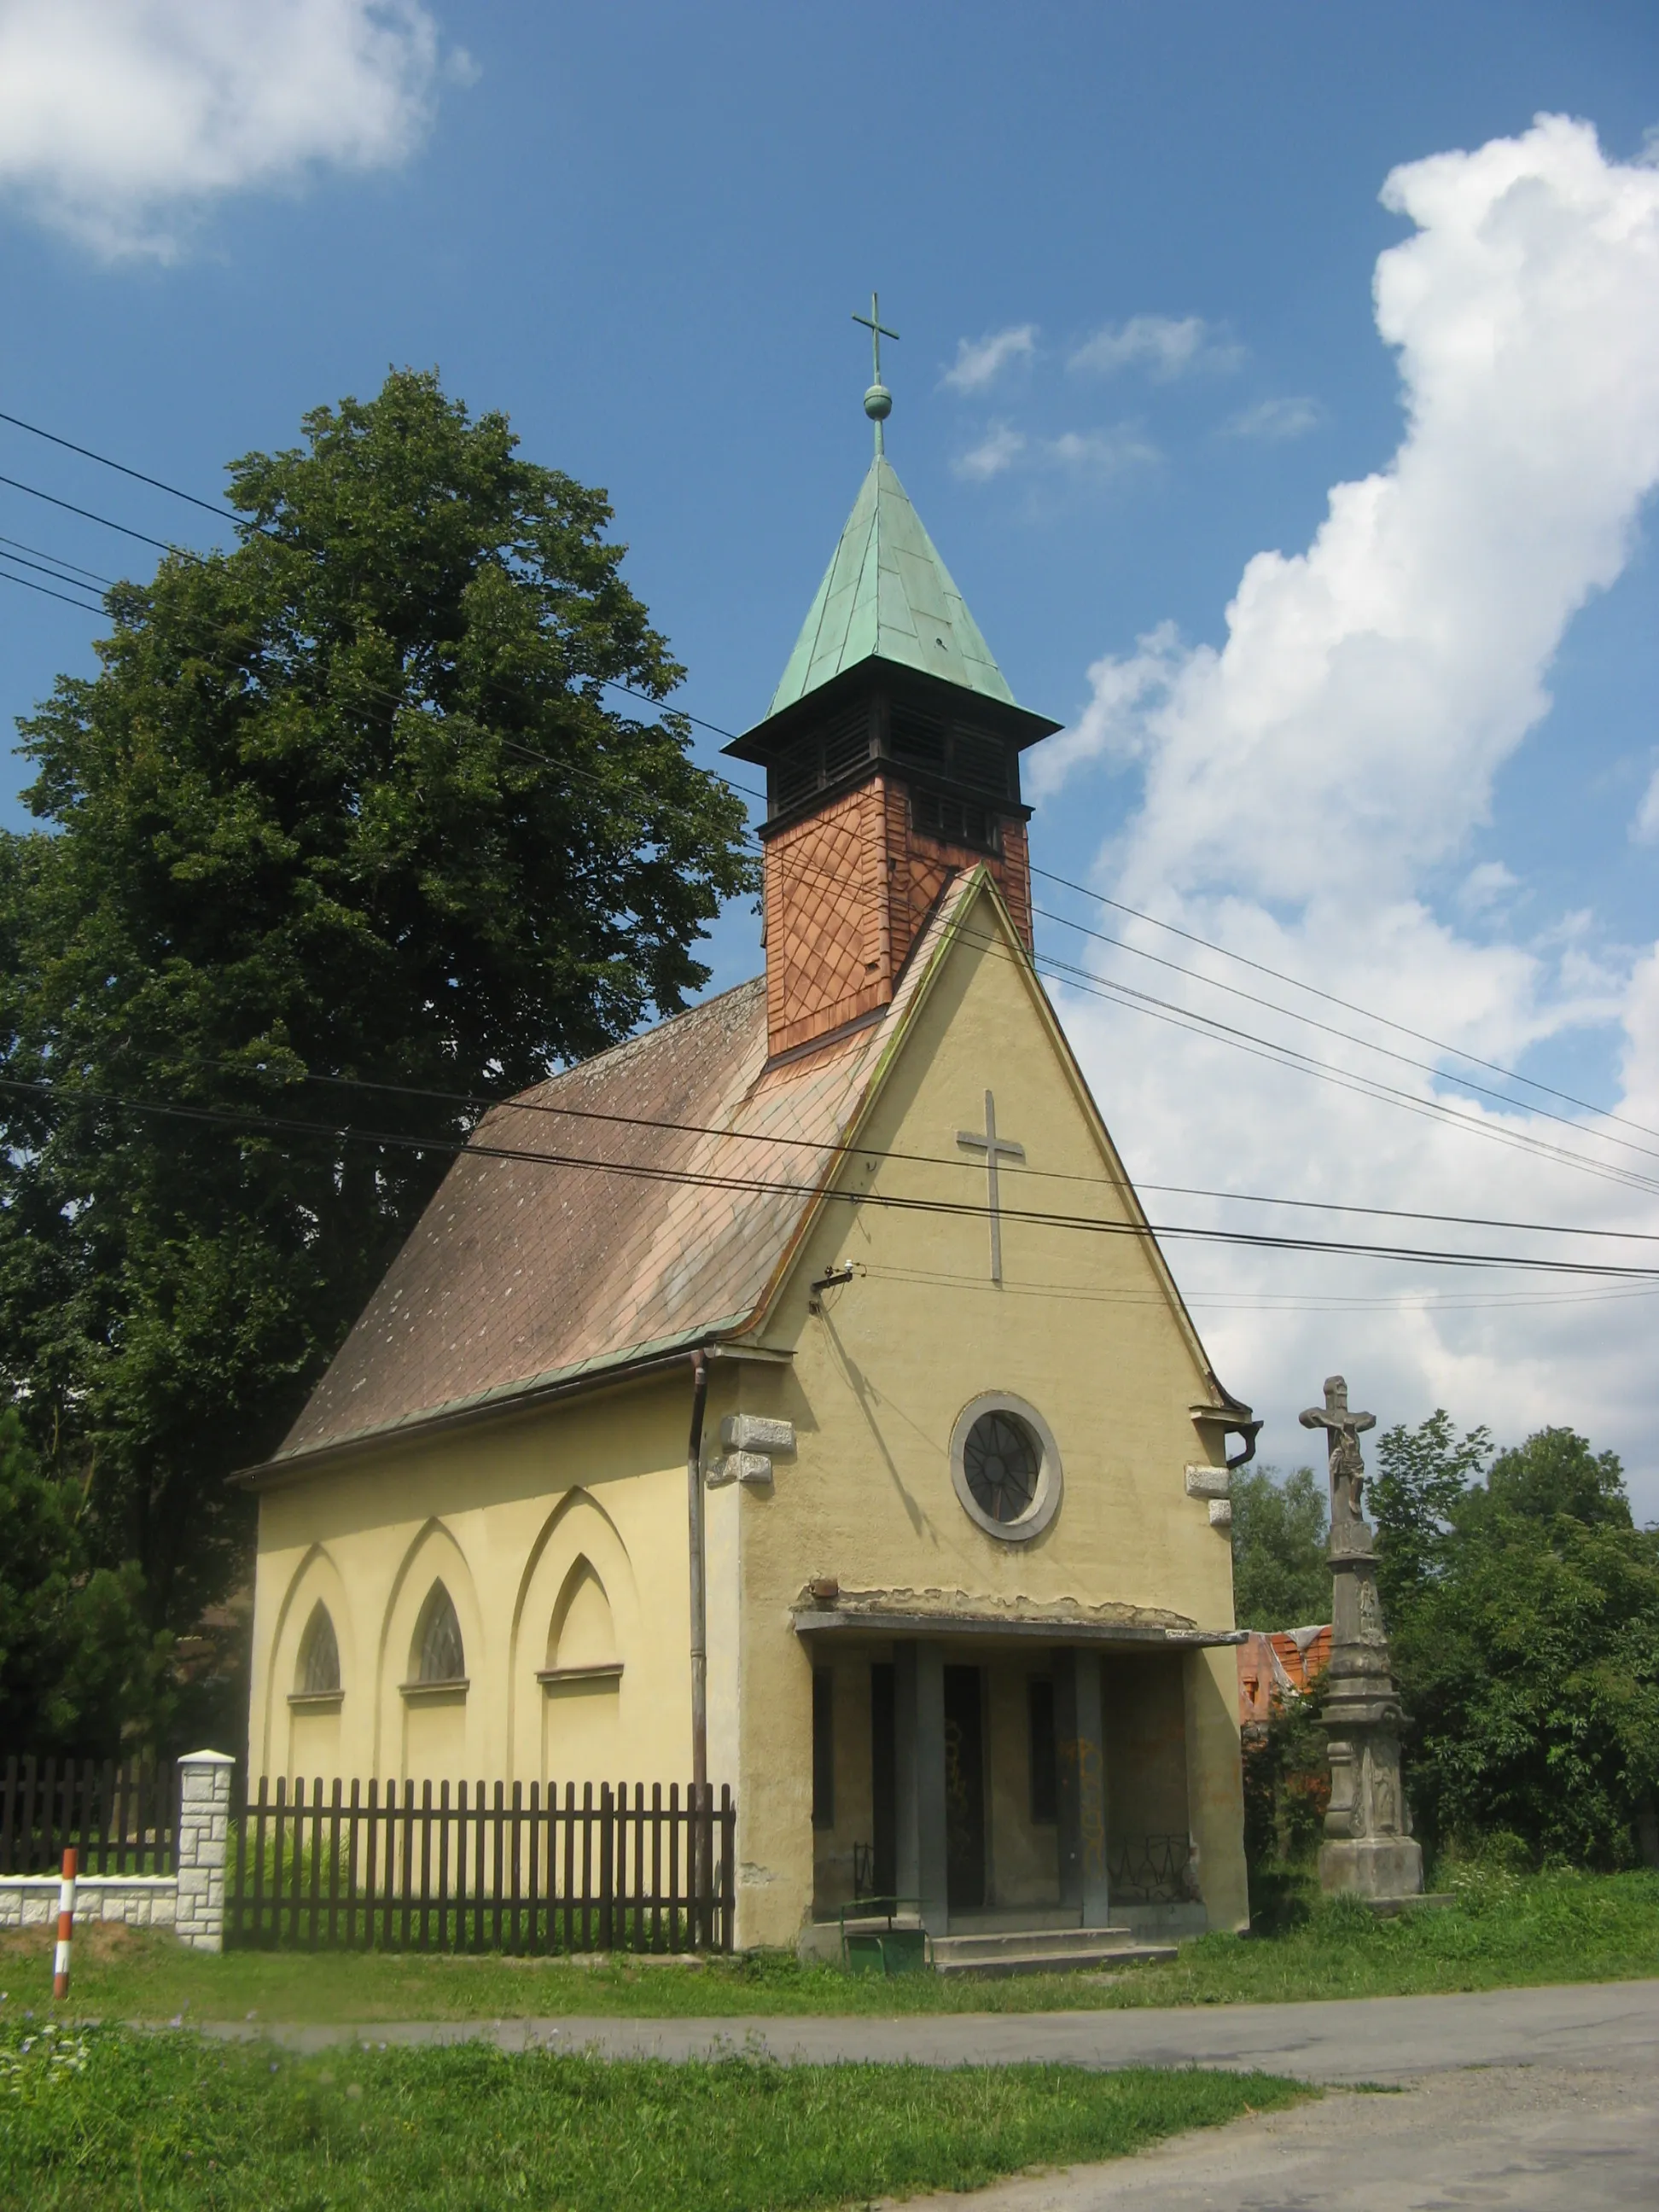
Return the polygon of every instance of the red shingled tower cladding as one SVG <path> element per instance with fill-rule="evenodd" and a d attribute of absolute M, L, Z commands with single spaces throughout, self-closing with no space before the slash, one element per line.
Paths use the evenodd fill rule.
<path fill-rule="evenodd" d="M 726 750 L 768 770 L 764 896 L 769 1048 L 773 1056 L 800 1049 L 873 1015 L 889 1002 L 918 933 L 950 882 L 964 869 L 984 865 L 997 882 L 1029 950 L 1032 913 L 1020 753 L 1060 726 L 1018 705 L 890 466 L 878 449 L 766 718 Z"/>
<path fill-rule="evenodd" d="M 1032 940 L 1025 810 L 1017 806 L 996 817 L 994 828 L 974 843 L 919 825 L 916 794 L 890 770 L 872 773 L 861 787 L 829 798 L 811 812 L 767 830 L 764 896 L 769 1045 L 775 1056 L 832 1033 L 890 1003 L 896 976 L 932 908 L 957 872 L 983 863 L 996 879 L 1029 950 Z M 972 809 L 981 821 L 989 821 L 988 809 Z"/>

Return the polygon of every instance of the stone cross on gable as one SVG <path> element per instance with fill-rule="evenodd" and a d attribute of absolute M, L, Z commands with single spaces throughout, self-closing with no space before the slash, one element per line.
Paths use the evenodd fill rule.
<path fill-rule="evenodd" d="M 1346 1378 L 1338 1375 L 1325 1379 L 1323 1407 L 1305 1410 L 1298 1416 L 1302 1425 L 1327 1431 L 1332 1527 L 1362 1520 L 1361 1495 L 1364 1475 L 1358 1436 L 1376 1425 L 1375 1414 L 1349 1409 Z"/>
<path fill-rule="evenodd" d="M 1000 1285 L 1002 1279 L 999 1166 L 1000 1159 L 1024 1161 L 1024 1146 L 1000 1137 L 997 1131 L 994 1094 L 988 1088 L 984 1095 L 985 1133 L 958 1131 L 956 1142 L 964 1149 L 983 1152 L 986 1159 L 990 1237 L 990 1274 L 992 1282 Z"/>

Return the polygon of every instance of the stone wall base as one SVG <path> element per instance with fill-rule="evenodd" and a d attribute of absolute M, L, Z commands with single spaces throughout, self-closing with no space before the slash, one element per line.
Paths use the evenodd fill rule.
<path fill-rule="evenodd" d="M 1424 1888 L 1421 1846 L 1413 1838 L 1383 1837 L 1326 1842 L 1318 1855 L 1321 1887 L 1327 1893 L 1349 1892 L 1365 1899 L 1396 1899 L 1419 1895 Z"/>
<path fill-rule="evenodd" d="M 89 1876 L 77 1880 L 75 1918 L 78 1928 L 106 1922 L 136 1927 L 174 1928 L 177 1914 L 177 1881 L 174 1876 Z M 0 1877 L 0 1929 L 55 1924 L 58 1910 L 59 1877 L 54 1874 Z"/>

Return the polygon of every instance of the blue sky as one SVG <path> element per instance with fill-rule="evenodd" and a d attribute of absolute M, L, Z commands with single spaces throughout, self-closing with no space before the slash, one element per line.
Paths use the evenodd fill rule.
<path fill-rule="evenodd" d="M 1630 1113 L 1650 1060 L 1644 963 L 1652 951 L 1659 649 L 1644 462 L 1613 468 L 1594 514 L 1564 515 L 1522 483 L 1511 538 L 1584 535 L 1585 551 L 1503 669 L 1502 603 L 1534 587 L 1488 547 L 1478 608 L 1455 603 L 1457 521 L 1444 524 L 1450 620 L 1495 624 L 1480 672 L 1443 675 L 1445 728 L 1493 727 L 1442 795 L 1403 735 L 1311 829 L 1294 800 L 1373 741 L 1333 705 L 1311 768 L 1285 744 L 1227 771 L 1237 713 L 1192 704 L 1251 559 L 1309 550 L 1336 487 L 1395 466 L 1412 407 L 1430 407 L 1455 268 L 1405 340 L 1424 377 L 1379 335 L 1372 287 L 1379 254 L 1462 222 L 1378 201 L 1400 167 L 1514 142 L 1566 208 L 1577 154 L 1526 138 L 1540 111 L 1593 125 L 1605 170 L 1640 210 L 1643 149 L 1659 118 L 1659 17 L 1650 5 L 1478 4 L 764 7 L 226 4 L 216 65 L 266 88 L 215 126 L 186 94 L 200 58 L 183 0 L 11 0 L 0 12 L 0 406 L 210 497 L 230 455 L 293 441 L 307 406 L 374 387 L 389 363 L 436 364 L 453 393 L 510 413 L 527 454 L 610 489 L 633 579 L 690 672 L 684 703 L 733 729 L 762 714 L 867 461 L 866 338 L 848 319 L 880 286 L 896 405 L 888 451 L 1021 700 L 1073 726 L 1033 826 L 1038 860 L 1412 1025 Z M 1445 1401 L 1466 1422 L 1571 1419 L 1624 1449 L 1659 1512 L 1644 1305 L 1525 1310 L 1436 1316 L 1440 1279 L 1265 1261 L 1256 1271 L 1177 1259 L 1227 1381 L 1274 1410 L 1268 1444 L 1300 1453 L 1284 1411 L 1334 1364 L 1373 1374 L 1398 1419 Z M 1060 994 L 1068 1023 L 1135 1171 L 1164 1180 L 1443 1208 L 1461 1194 L 1504 1215 L 1649 1228 L 1653 1200 L 1482 1141 L 1333 1118 L 1304 1083 L 1251 1091 L 1224 1051 L 1154 1036 L 1127 1014 Z M 12 717 L 89 659 L 95 621 L 10 585 L 0 586 L 0 707 Z M 210 520 L 0 425 L 0 471 L 159 534 L 203 539 Z M 111 575 L 143 570 L 142 550 L 0 485 L 0 532 Z M 1370 946 L 1349 945 L 1287 851 L 1335 823 L 1346 882 L 1376 875 Z M 1571 446 L 1590 381 L 1569 362 L 1541 392 L 1526 435 Z M 715 933 L 717 981 L 757 965 L 753 918 L 738 911 Z M 1217 777 L 1248 779 L 1236 841 L 1170 824 L 1211 817 Z M 86 119 L 101 83 L 137 113 L 113 153 Z M 1638 256 L 1607 289 L 1646 302 L 1650 268 Z M 1489 509 L 1511 480 L 1503 472 L 1455 493 Z M 1621 448 L 1645 452 L 1645 386 Z M 29 136 L 29 95 L 64 126 Z M 1513 704 L 1533 680 L 1553 704 Z"/>

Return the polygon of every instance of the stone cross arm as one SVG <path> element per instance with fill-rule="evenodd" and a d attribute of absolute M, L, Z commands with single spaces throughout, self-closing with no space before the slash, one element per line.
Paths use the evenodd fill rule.
<path fill-rule="evenodd" d="M 1308 1429 L 1323 1428 L 1329 1432 L 1328 1441 L 1334 1445 L 1343 1437 L 1353 1437 L 1376 1425 L 1376 1416 L 1370 1413 L 1350 1410 L 1347 1401 L 1347 1387 L 1345 1377 L 1334 1375 L 1325 1381 L 1323 1406 L 1305 1410 L 1299 1416 L 1300 1424 Z"/>

